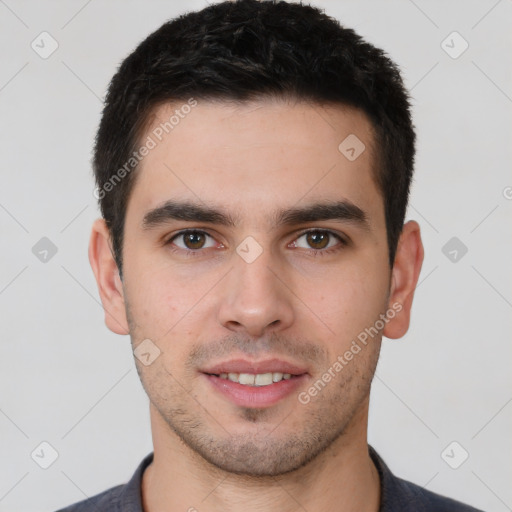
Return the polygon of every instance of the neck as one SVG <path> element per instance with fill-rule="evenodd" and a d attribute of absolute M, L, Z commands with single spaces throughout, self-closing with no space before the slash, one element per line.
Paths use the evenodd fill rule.
<path fill-rule="evenodd" d="M 276 477 L 253 477 L 229 473 L 210 464 L 188 447 L 170 430 L 156 410 L 151 407 L 151 419 L 153 432 L 154 458 L 152 464 L 143 473 L 142 492 L 144 512 L 204 511 L 215 512 L 257 511 L 280 512 L 335 510 L 342 512 L 378 512 L 380 500 L 380 482 L 378 472 L 369 455 L 366 434 L 367 430 L 368 402 L 365 407 L 359 410 L 344 434 L 337 439 L 327 450 L 303 467 L 295 471 Z"/>

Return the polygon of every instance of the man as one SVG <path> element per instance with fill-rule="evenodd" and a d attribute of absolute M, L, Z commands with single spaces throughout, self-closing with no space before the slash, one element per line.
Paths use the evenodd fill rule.
<path fill-rule="evenodd" d="M 144 459 L 131 481 L 64 510 L 154 512 L 238 510 L 377 511 L 468 511 L 472 508 L 395 477 L 367 441 L 369 394 L 383 336 L 398 338 L 405 334 L 424 253 L 418 223 L 404 221 L 413 167 L 415 137 L 407 97 L 398 69 L 383 52 L 313 7 L 292 3 L 243 0 L 216 4 L 167 23 L 146 39 L 123 63 L 111 83 L 96 141 L 94 165 L 102 217 L 93 224 L 89 255 L 105 311 L 105 323 L 115 334 L 130 334 L 138 372 L 149 398 L 154 452 Z"/>

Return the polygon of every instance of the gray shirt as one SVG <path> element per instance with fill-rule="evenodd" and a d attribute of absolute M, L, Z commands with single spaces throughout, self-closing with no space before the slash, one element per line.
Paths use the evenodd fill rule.
<path fill-rule="evenodd" d="M 417 485 L 394 476 L 375 450 L 369 445 L 369 453 L 379 473 L 381 485 L 381 501 L 379 512 L 482 512 L 482 511 L 429 491 Z M 143 512 L 141 497 L 141 490 L 142 476 L 145 469 L 153 460 L 153 452 L 145 457 L 128 483 L 114 487 L 95 496 L 60 510 L 56 512 Z"/>

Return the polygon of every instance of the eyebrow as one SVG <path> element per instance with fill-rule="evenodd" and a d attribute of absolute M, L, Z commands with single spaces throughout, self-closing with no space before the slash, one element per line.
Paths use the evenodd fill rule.
<path fill-rule="evenodd" d="M 275 212 L 270 217 L 273 228 L 282 225 L 288 226 L 309 222 L 335 220 L 350 223 L 370 232 L 370 226 L 368 215 L 360 208 L 349 200 L 319 202 L 301 207 L 294 207 L 287 209 L 282 209 Z M 212 208 L 198 203 L 169 200 L 161 205 L 147 212 L 144 216 L 142 223 L 143 230 L 147 231 L 175 220 L 222 225 L 228 227 L 235 227 L 240 221 L 240 217 L 231 215 L 218 209 Z"/>

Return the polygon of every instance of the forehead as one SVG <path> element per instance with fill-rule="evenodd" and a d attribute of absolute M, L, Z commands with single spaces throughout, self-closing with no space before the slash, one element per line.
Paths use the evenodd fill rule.
<path fill-rule="evenodd" d="M 383 214 L 382 198 L 373 178 L 374 152 L 374 139 L 372 127 L 365 114 L 356 109 L 340 105 L 323 105 L 300 102 L 293 103 L 264 99 L 240 104 L 199 101 L 175 103 L 160 106 L 153 111 L 140 142 L 151 148 L 139 164 L 137 180 L 129 203 L 129 209 L 151 209 L 172 197 L 217 205 L 256 217 L 267 219 L 276 208 L 289 207 L 301 202 L 346 199 L 365 207 L 370 218 Z"/>

